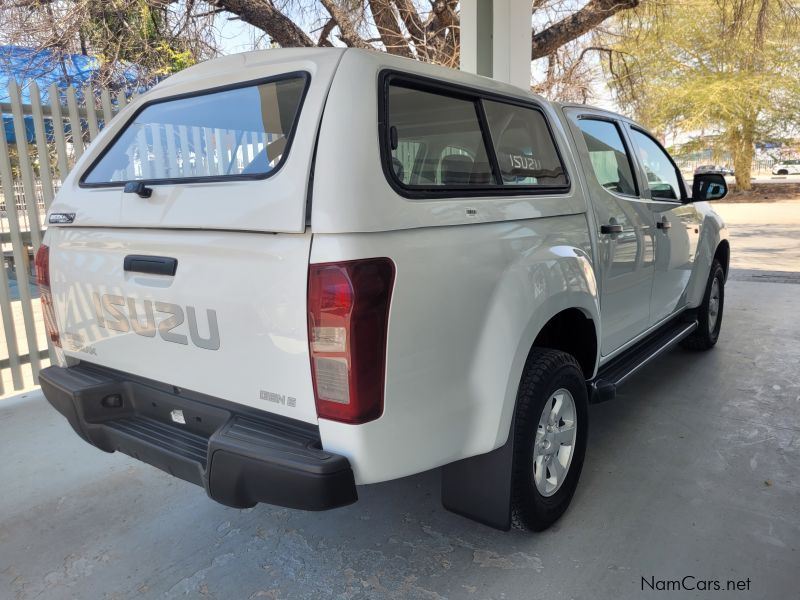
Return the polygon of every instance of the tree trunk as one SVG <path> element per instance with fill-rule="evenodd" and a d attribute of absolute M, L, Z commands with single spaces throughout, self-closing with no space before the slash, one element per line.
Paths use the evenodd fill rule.
<path fill-rule="evenodd" d="M 379 34 L 385 48 L 388 53 L 410 58 L 415 58 L 408 43 L 401 30 L 400 26 L 395 17 L 391 3 L 387 0 L 368 0 L 369 5 Z"/>
<path fill-rule="evenodd" d="M 731 149 L 733 156 L 736 184 L 737 188 L 742 191 L 748 191 L 752 189 L 751 177 L 752 163 L 754 155 L 754 140 L 755 118 L 748 117 L 741 123 L 730 128 L 730 135 Z"/>

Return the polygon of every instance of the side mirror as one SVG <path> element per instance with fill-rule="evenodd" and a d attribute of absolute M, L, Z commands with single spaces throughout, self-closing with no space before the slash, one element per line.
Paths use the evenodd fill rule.
<path fill-rule="evenodd" d="M 723 175 L 716 173 L 705 173 L 695 175 L 693 180 L 691 201 L 705 201 L 718 200 L 724 198 L 728 192 L 727 184 Z"/>

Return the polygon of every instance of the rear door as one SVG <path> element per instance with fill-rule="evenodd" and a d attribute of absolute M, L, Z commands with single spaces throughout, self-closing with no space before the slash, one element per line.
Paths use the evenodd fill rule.
<path fill-rule="evenodd" d="M 50 246 L 51 285 L 64 352 L 68 356 L 308 422 L 316 422 L 307 343 L 306 294 L 311 232 L 305 230 L 305 206 L 315 139 L 327 92 L 341 53 L 282 51 L 256 54 L 210 62 L 192 78 L 192 68 L 182 78 L 148 94 L 147 101 L 118 118 L 68 180 L 51 208 L 51 213 L 75 213 L 73 224 L 49 228 L 45 242 Z"/>
<path fill-rule="evenodd" d="M 653 280 L 655 254 L 653 234 L 654 222 L 648 201 L 643 199 L 635 174 L 633 158 L 620 123 L 603 113 L 587 110 L 566 109 L 586 177 L 596 222 L 598 257 L 601 275 L 600 291 L 603 332 L 601 355 L 607 356 L 647 329 L 650 323 L 650 302 Z"/>

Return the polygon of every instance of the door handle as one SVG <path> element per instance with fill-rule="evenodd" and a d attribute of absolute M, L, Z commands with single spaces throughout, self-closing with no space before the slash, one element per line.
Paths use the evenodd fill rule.
<path fill-rule="evenodd" d="M 601 234 L 615 234 L 623 232 L 623 226 L 619 224 L 605 224 L 600 226 L 600 230 Z"/>
<path fill-rule="evenodd" d="M 658 221 L 656 225 L 657 225 L 657 228 L 664 230 L 671 228 L 671 224 L 668 220 L 664 219 L 665 220 Z"/>
<path fill-rule="evenodd" d="M 124 270 L 127 272 L 134 272 L 150 274 L 175 276 L 178 261 L 174 258 L 145 255 L 129 255 L 124 258 Z"/>

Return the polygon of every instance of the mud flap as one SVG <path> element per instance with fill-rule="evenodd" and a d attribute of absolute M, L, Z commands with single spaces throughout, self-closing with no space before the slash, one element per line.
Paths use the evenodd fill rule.
<path fill-rule="evenodd" d="M 503 446 L 488 453 L 461 460 L 442 467 L 441 500 L 445 509 L 496 529 L 507 531 L 511 526 L 511 486 L 513 463 L 513 441 L 514 423 L 512 422 L 507 442 Z"/>

